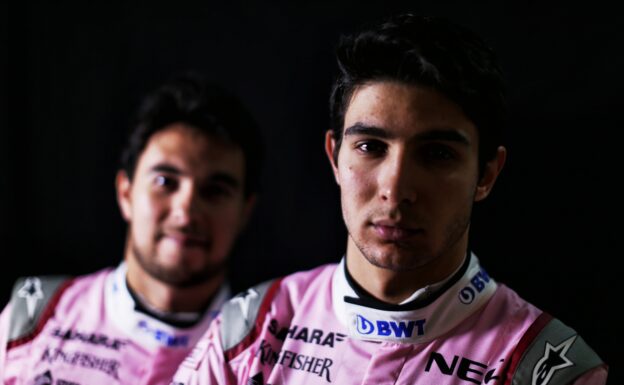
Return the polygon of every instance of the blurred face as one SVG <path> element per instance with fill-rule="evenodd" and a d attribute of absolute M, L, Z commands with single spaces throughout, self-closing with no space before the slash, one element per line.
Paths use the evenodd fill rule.
<path fill-rule="evenodd" d="M 175 286 L 188 286 L 205 281 L 223 271 L 225 262 L 236 238 L 246 221 L 252 202 L 244 197 L 244 156 L 240 148 L 206 135 L 185 124 L 173 124 L 157 132 L 151 137 L 138 161 L 132 182 L 122 171 L 117 176 L 118 198 L 122 212 L 129 226 L 127 258 L 134 258 L 139 266 L 154 278 Z"/>
<path fill-rule="evenodd" d="M 326 150 L 332 164 L 335 177 L 340 187 L 343 216 L 349 234 L 347 258 L 363 256 L 369 263 L 379 267 L 399 271 L 414 269 L 465 255 L 472 204 L 487 195 L 500 169 L 496 163 L 488 167 L 482 180 L 478 181 L 478 133 L 476 127 L 464 114 L 461 108 L 441 94 L 429 88 L 393 82 L 373 82 L 361 86 L 354 92 L 345 116 L 343 138 L 336 162 L 332 158 L 335 143 L 328 132 L 326 140 Z"/>

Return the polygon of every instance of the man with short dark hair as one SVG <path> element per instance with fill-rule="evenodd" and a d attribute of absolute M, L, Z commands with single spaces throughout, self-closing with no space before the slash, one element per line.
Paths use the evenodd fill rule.
<path fill-rule="evenodd" d="M 231 250 L 254 205 L 262 153 L 257 125 L 238 99 L 219 87 L 204 80 L 198 74 L 185 74 L 167 82 L 146 98 L 138 115 L 138 120 L 122 157 L 122 167 L 116 178 L 117 197 L 122 214 L 128 225 L 124 261 L 115 269 L 107 269 L 85 276 L 68 279 L 60 277 L 28 277 L 17 282 L 11 300 L 0 317 L 0 374 L 4 384 L 117 384 L 167 384 L 177 367 L 207 328 L 231 293 L 226 278 L 226 263 Z"/>
<path fill-rule="evenodd" d="M 467 245 L 473 204 L 488 197 L 505 162 L 507 151 L 501 140 L 504 115 L 502 76 L 491 50 L 475 34 L 461 27 L 436 18 L 400 15 L 341 40 L 337 53 L 340 72 L 331 96 L 332 129 L 326 133 L 325 149 L 341 192 L 342 213 L 348 233 L 346 254 L 342 261 L 261 284 L 232 299 L 175 375 L 174 384 L 428 384 L 605 384 L 608 368 L 575 331 L 519 297 L 514 291 L 491 278 Z"/>

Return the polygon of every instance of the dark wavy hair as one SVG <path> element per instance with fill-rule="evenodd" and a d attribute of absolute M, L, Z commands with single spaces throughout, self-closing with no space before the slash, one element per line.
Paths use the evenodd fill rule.
<path fill-rule="evenodd" d="M 400 14 L 348 36 L 341 37 L 336 52 L 339 73 L 333 85 L 330 100 L 330 123 L 333 137 L 336 142 L 334 157 L 336 161 L 342 138 L 345 114 L 354 91 L 363 84 L 376 81 L 393 81 L 430 87 L 440 92 L 460 106 L 466 115 L 477 127 L 479 135 L 479 170 L 483 171 L 484 164 L 495 156 L 497 147 L 502 143 L 506 112 L 505 87 L 502 74 L 494 53 L 479 36 L 464 27 L 439 18 L 409 14 Z"/>
<path fill-rule="evenodd" d="M 136 117 L 136 121 L 121 156 L 121 167 L 132 180 L 140 156 L 152 135 L 174 123 L 183 123 L 191 126 L 203 133 L 234 144 L 242 149 L 245 161 L 245 185 L 244 190 L 246 196 L 258 191 L 263 154 L 262 138 L 257 124 L 239 99 L 216 84 L 206 81 L 199 73 L 187 72 L 174 77 L 146 96 L 141 105 Z"/>

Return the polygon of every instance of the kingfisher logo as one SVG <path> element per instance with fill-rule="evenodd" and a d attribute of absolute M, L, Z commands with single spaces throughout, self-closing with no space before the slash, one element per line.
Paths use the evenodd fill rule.
<path fill-rule="evenodd" d="M 369 320 L 361 315 L 356 315 L 356 329 L 359 335 L 380 337 L 401 338 L 411 338 L 416 332 L 416 335 L 420 336 L 424 335 L 424 326 L 426 321 L 425 319 L 406 321 L 393 321 L 377 320 L 374 322 Z"/>

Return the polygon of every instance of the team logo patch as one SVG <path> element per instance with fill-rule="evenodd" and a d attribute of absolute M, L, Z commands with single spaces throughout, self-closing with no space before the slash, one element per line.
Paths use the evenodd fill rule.
<path fill-rule="evenodd" d="M 577 336 L 574 335 L 556 346 L 551 345 L 548 341 L 546 344 L 544 355 L 536 364 L 533 371 L 532 381 L 532 385 L 547 385 L 556 371 L 560 370 L 575 364 L 566 356 L 566 354 L 574 342 Z"/>

